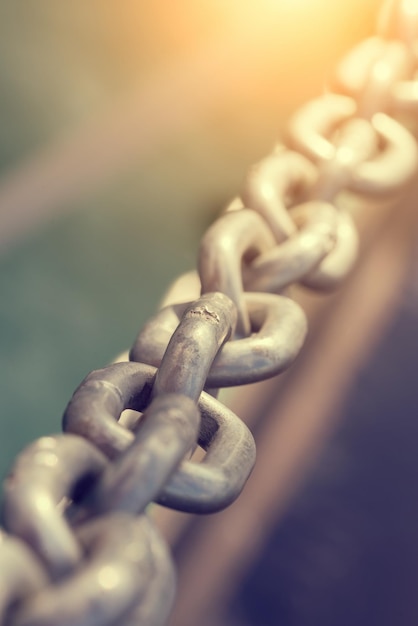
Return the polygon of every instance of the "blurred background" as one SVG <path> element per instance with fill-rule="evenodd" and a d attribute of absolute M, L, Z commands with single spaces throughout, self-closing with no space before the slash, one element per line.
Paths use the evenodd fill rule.
<path fill-rule="evenodd" d="M 337 57 L 374 28 L 377 1 L 335 3 L 323 0 L 202 1 L 182 0 L 173 4 L 164 1 L 90 2 L 67 3 L 44 0 L 35 3 L 7 0 L 0 5 L 0 340 L 2 416 L 0 470 L 3 475 L 20 447 L 42 433 L 59 430 L 61 413 L 73 390 L 88 371 L 101 366 L 132 342 L 138 328 L 154 310 L 165 288 L 181 271 L 194 267 L 199 237 L 226 202 L 238 191 L 248 166 L 272 148 L 295 106 L 320 93 Z"/>
<path fill-rule="evenodd" d="M 248 167 L 268 152 L 283 135 L 289 115 L 306 100 L 323 92 L 337 60 L 357 42 L 374 32 L 379 0 L 230 0 L 110 2 L 73 2 L 4 0 L 0 5 L 0 391 L 2 403 L 0 473 L 4 476 L 18 450 L 36 437 L 60 430 L 61 414 L 75 387 L 89 371 L 102 366 L 131 344 L 139 327 L 155 310 L 166 287 L 181 272 L 194 267 L 199 238 L 227 202 L 238 192 Z M 277 528 L 272 521 L 258 557 L 217 615 L 208 617 L 208 625 L 265 626 L 275 625 L 416 624 L 418 607 L 412 604 L 418 579 L 418 544 L 413 544 L 417 514 L 411 482 L 404 493 L 404 475 L 390 485 L 384 472 L 393 461 L 385 445 L 376 465 L 370 464 L 370 452 L 383 412 L 387 442 L 393 443 L 392 421 L 414 413 L 415 329 L 417 292 L 415 286 L 397 295 L 397 316 L 387 322 L 374 350 L 350 378 L 350 395 L 338 412 L 340 427 L 332 436 Z M 381 395 L 393 379 L 393 370 L 375 368 L 393 358 L 394 345 L 403 371 L 412 376 L 400 379 L 392 402 Z M 415 435 L 408 420 L 410 455 L 404 453 L 404 442 L 397 442 L 398 459 L 406 458 L 405 475 L 414 476 Z M 376 540 L 376 527 L 392 510 L 393 518 Z M 417 285 L 416 274 L 409 268 L 409 285 Z M 395 582 L 401 580 L 401 591 L 394 595 Z M 377 493 L 376 500 L 368 513 L 364 510 Z M 356 534 L 360 516 L 364 534 Z M 392 507 L 386 500 L 391 485 Z M 409 411 L 398 414 L 401 403 Z"/>

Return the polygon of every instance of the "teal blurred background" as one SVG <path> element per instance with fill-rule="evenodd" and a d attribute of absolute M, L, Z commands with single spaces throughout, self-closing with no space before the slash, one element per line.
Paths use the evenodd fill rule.
<path fill-rule="evenodd" d="M 132 342 L 140 325 L 153 313 L 165 288 L 180 272 L 194 267 L 199 237 L 226 202 L 238 192 L 247 167 L 270 150 L 279 137 L 292 110 L 308 98 L 321 92 L 338 57 L 373 30 L 378 1 L 327 2 L 323 0 L 204 1 L 80 2 L 4 0 L 0 5 L 0 348 L 1 371 L 0 472 L 3 476 L 17 452 L 27 443 L 40 435 L 59 431 L 62 412 L 75 387 L 90 370 L 102 366 Z"/>

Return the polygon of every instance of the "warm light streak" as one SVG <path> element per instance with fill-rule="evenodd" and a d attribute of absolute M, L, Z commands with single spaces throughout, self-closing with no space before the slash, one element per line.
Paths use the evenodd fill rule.
<path fill-rule="evenodd" d="M 264 3 L 268 8 L 280 10 L 289 10 L 300 11 L 310 7 L 313 3 L 308 0 L 273 0 L 264 0 Z M 315 1 L 318 3 L 318 0 Z"/>
<path fill-rule="evenodd" d="M 403 13 L 405 14 L 409 17 L 417 17 L 418 15 L 418 0 L 403 0 L 402 7 Z"/>

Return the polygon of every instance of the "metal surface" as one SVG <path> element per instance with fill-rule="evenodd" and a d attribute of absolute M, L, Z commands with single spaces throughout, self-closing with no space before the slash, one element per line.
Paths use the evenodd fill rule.
<path fill-rule="evenodd" d="M 169 392 L 177 392 L 185 395 L 196 402 L 199 398 L 207 379 L 210 368 L 219 350 L 235 329 L 237 316 L 234 304 L 228 297 L 221 293 L 211 293 L 203 296 L 186 308 L 178 326 L 174 331 L 159 366 L 153 388 L 153 397 Z"/>
<path fill-rule="evenodd" d="M 177 472 L 173 474 L 163 492 L 156 501 L 163 505 L 187 512 L 206 513 L 219 511 L 233 502 L 242 490 L 255 462 L 255 444 L 252 436 L 245 424 L 223 405 L 209 395 L 203 392 L 198 403 L 202 417 L 202 427 L 198 442 L 207 452 L 201 463 L 184 462 Z"/>
<path fill-rule="evenodd" d="M 241 197 L 243 205 L 260 213 L 269 226 L 278 243 L 295 233 L 295 225 L 287 210 L 288 204 L 293 204 L 299 197 L 303 195 L 316 179 L 317 175 L 316 169 L 310 161 L 300 154 L 286 149 L 283 145 L 278 145 L 274 152 L 252 167 L 247 175 Z"/>
<path fill-rule="evenodd" d="M 45 589 L 27 602 L 12 620 L 13 626 L 55 626 L 59 624 L 63 626 L 81 626 L 85 624 L 95 624 L 112 625 L 119 619 L 124 624 L 124 618 L 134 611 L 153 582 L 155 575 L 160 575 L 154 544 L 161 541 L 147 518 L 143 517 L 134 518 L 117 514 L 112 514 L 84 525 L 77 533 L 77 538 L 83 546 L 86 552 L 84 567 L 62 581 L 60 585 Z M 167 567 L 165 576 L 172 578 L 171 571 Z M 158 605 L 153 608 L 161 610 Z M 159 605 L 162 598 L 158 598 Z"/>
<path fill-rule="evenodd" d="M 164 396 L 155 398 L 140 420 L 135 435 L 135 440 L 119 458 L 102 475 L 91 496 L 95 506 L 101 511 L 112 510 L 123 510 L 135 513 L 140 513 L 163 487 L 184 456 L 194 445 L 198 436 L 200 417 L 198 409 L 190 399 L 178 394 L 165 394 Z"/>
<path fill-rule="evenodd" d="M 372 196 L 377 200 L 404 192 L 418 165 L 417 143 L 409 130 L 396 118 L 399 110 L 416 109 L 416 12 L 407 1 L 386 3 L 378 26 L 381 37 L 363 43 L 340 67 L 335 82 L 347 95 L 331 93 L 308 104 L 295 115 L 289 128 L 289 149 L 282 145 L 250 171 L 241 193 L 202 238 L 198 262 L 199 278 L 187 276 L 172 291 L 166 306 L 141 331 L 129 356 L 141 362 L 118 363 L 89 374 L 73 395 L 62 420 L 66 435 L 42 438 L 23 451 L 6 482 L 3 515 L 5 527 L 16 539 L 3 534 L 0 543 L 0 559 L 6 569 L 0 605 L 2 623 L 17 626 L 96 626 L 110 624 L 155 626 L 165 623 L 174 599 L 174 574 L 167 548 L 143 510 L 153 501 L 178 510 L 207 514 L 226 507 L 240 494 L 255 462 L 255 443 L 249 430 L 236 415 L 203 390 L 258 381 L 283 371 L 296 357 L 307 333 L 304 312 L 286 295 L 276 295 L 296 281 L 319 291 L 337 286 L 355 263 L 358 244 L 356 230 L 343 197 L 354 193 L 359 202 Z M 207 452 L 200 463 L 184 458 L 197 443 Z M 139 413 L 130 422 L 120 418 L 126 408 Z"/>
<path fill-rule="evenodd" d="M 336 243 L 337 212 L 331 204 L 312 201 L 298 206 L 291 213 L 293 220 L 299 227 L 295 234 L 286 241 L 265 253 L 261 254 L 248 266 L 245 279 L 245 284 L 250 291 L 261 291 L 278 293 L 292 283 L 297 282 L 316 267 L 333 249 Z"/>
<path fill-rule="evenodd" d="M 81 549 L 59 506 L 66 499 L 71 500 L 81 482 L 87 483 L 99 475 L 105 465 L 105 458 L 102 453 L 82 438 L 71 435 L 61 435 L 56 437 L 45 437 L 40 439 L 26 449 L 18 458 L 4 486 L 3 518 L 6 529 L 30 543 L 55 579 L 61 578 L 75 567 L 81 559 Z"/>
<path fill-rule="evenodd" d="M 288 298 L 269 294 L 245 293 L 244 300 L 252 330 L 251 336 L 228 342 L 214 360 L 206 379 L 208 387 L 225 387 L 251 383 L 268 378 L 287 368 L 298 354 L 303 344 L 307 328 L 306 319 L 302 310 L 295 302 Z M 147 323 L 138 336 L 130 352 L 130 359 L 137 361 L 144 361 L 159 368 L 170 339 L 178 324 L 183 311 L 187 307 L 187 303 L 182 305 L 173 305 L 163 308 Z"/>
<path fill-rule="evenodd" d="M 249 209 L 244 209 L 236 211 L 226 212 L 208 229 L 201 242 L 198 267 L 202 288 L 202 293 L 213 291 L 220 291 L 227 294 L 236 305 L 238 313 L 237 331 L 240 335 L 249 336 L 251 328 L 248 313 L 245 307 L 242 268 L 242 263 L 272 248 L 275 243 L 273 235 L 265 222 L 256 212 Z"/>

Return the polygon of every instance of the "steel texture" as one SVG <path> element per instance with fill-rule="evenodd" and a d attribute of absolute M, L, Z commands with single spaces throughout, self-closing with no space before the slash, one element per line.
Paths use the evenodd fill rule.
<path fill-rule="evenodd" d="M 415 113 L 418 107 L 417 55 L 418 11 L 404 0 L 388 0 L 381 10 L 377 36 L 362 42 L 340 63 L 333 82 L 334 92 L 313 100 L 297 112 L 289 124 L 288 147 L 283 143 L 251 169 L 240 193 L 204 236 L 199 251 L 198 272 L 181 277 L 170 291 L 163 308 L 142 328 L 130 352 L 131 362 L 118 363 L 90 373 L 74 393 L 63 416 L 64 435 L 44 437 L 28 447 L 17 460 L 4 486 L 3 521 L 7 531 L 0 534 L 0 623 L 9 626 L 108 626 L 164 626 L 174 601 L 175 573 L 168 549 L 145 510 L 151 502 L 194 513 L 213 513 L 231 504 L 241 492 L 255 462 L 255 442 L 249 430 L 235 414 L 204 390 L 261 381 L 286 369 L 300 352 L 307 331 L 304 311 L 281 291 L 296 282 L 317 290 L 335 288 L 356 261 L 358 241 L 355 225 L 341 198 L 349 192 L 361 200 L 372 196 L 378 203 L 404 191 L 418 170 L 417 142 L 398 114 Z M 188 460 L 187 454 L 198 444 L 207 452 L 200 463 Z M 136 412 L 129 421 L 122 416 L 126 408 Z"/>

